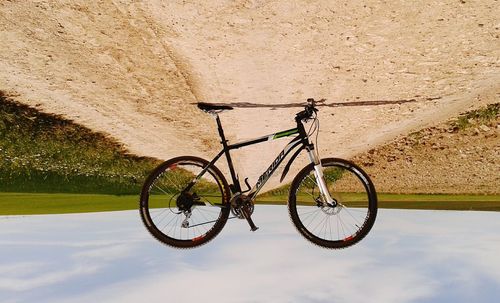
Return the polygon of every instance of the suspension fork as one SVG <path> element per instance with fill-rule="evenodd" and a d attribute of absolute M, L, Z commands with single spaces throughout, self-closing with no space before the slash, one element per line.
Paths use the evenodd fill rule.
<path fill-rule="evenodd" d="M 321 162 L 314 150 L 314 146 L 310 143 L 306 148 L 310 159 L 314 166 L 314 174 L 322 197 L 326 200 L 326 204 L 333 207 L 337 206 L 337 202 L 332 198 L 329 192 L 324 178 L 323 169 Z"/>

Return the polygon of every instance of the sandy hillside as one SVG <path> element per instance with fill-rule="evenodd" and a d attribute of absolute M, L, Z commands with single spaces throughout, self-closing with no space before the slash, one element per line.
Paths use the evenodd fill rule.
<path fill-rule="evenodd" d="M 500 103 L 496 103 L 488 107 L 489 119 L 484 119 L 486 110 L 469 112 L 449 121 L 411 133 L 406 136 L 401 136 L 389 143 L 355 156 L 354 161 L 362 165 L 370 175 L 379 192 L 406 193 L 461 193 L 500 194 L 500 115 L 499 111 Z"/>
<path fill-rule="evenodd" d="M 500 89 L 499 46 L 500 8 L 497 1 L 392 1 L 388 3 L 377 1 L 256 1 L 124 1 L 0 1 L 0 87 L 21 101 L 46 111 L 60 113 L 94 129 L 108 133 L 122 142 L 134 153 L 162 158 L 185 154 L 212 156 L 217 148 L 216 134 L 213 121 L 190 104 L 197 100 L 238 103 L 245 102 L 264 105 L 301 102 L 309 97 L 326 98 L 329 105 L 348 102 L 388 101 L 383 105 L 321 107 L 320 151 L 324 155 L 350 157 L 413 130 L 439 123 L 463 111 L 498 100 Z M 227 133 L 232 140 L 253 137 L 293 127 L 293 115 L 299 108 L 275 108 L 239 108 L 222 116 Z M 268 165 L 285 142 L 238 151 L 239 167 L 252 177 L 251 182 Z M 398 105 L 398 100 L 413 101 Z"/>

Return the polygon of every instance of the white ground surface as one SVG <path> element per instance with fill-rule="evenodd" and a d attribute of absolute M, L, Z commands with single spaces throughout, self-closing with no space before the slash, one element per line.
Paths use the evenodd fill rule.
<path fill-rule="evenodd" d="M 135 211 L 88 214 L 0 217 L 0 302 L 222 302 L 438 302 L 497 302 L 500 286 L 500 234 L 500 213 L 491 212 L 420 211 L 381 210 L 374 228 L 365 240 L 353 247 L 340 251 L 324 250 L 308 243 L 297 233 L 289 221 L 285 206 L 257 206 L 254 219 L 261 228 L 257 233 L 250 233 L 244 221 L 230 221 L 223 232 L 214 241 L 199 249 L 183 251 L 164 247 L 148 235 Z"/>

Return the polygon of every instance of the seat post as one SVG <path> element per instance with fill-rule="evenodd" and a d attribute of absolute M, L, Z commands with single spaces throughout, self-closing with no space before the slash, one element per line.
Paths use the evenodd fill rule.
<path fill-rule="evenodd" d="M 227 141 L 225 137 L 223 129 L 221 123 L 220 119 L 217 113 L 215 113 L 215 117 L 217 124 L 219 134 L 221 139 L 221 142 L 223 145 L 225 149 L 227 146 Z"/>

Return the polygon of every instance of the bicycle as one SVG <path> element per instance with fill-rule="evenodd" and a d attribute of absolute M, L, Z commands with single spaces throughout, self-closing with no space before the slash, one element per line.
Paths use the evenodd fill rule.
<path fill-rule="evenodd" d="M 219 116 L 221 111 L 234 109 L 230 106 L 205 103 L 198 103 L 198 108 L 212 115 L 215 119 L 223 148 L 210 162 L 202 158 L 191 156 L 177 157 L 166 161 L 157 167 L 148 177 L 143 186 L 140 199 L 140 212 L 142 220 L 149 232 L 158 240 L 166 245 L 178 248 L 193 248 L 204 244 L 216 237 L 225 225 L 231 212 L 234 218 L 246 219 L 252 232 L 258 229 L 251 217 L 254 210 L 254 203 L 258 193 L 288 154 L 295 150 L 282 172 L 280 183 L 284 179 L 292 163 L 303 149 L 307 151 L 311 163 L 300 170 L 291 183 L 288 196 L 288 210 L 292 221 L 300 234 L 313 243 L 323 247 L 337 249 L 354 245 L 366 236 L 374 224 L 377 213 L 377 195 L 373 184 L 369 177 L 360 167 L 349 161 L 337 158 L 326 158 L 321 160 L 310 137 L 315 134 L 316 146 L 319 132 L 319 121 L 317 115 L 316 101 L 308 98 L 306 107 L 295 116 L 296 127 L 247 141 L 231 144 L 226 140 Z M 252 187 L 245 177 L 247 189 L 243 191 L 231 159 L 230 150 L 290 136 L 295 136 L 285 147 Z M 232 183 L 228 184 L 224 176 L 215 164 L 224 154 L 226 158 Z M 307 132 L 304 125 L 312 121 Z"/>

